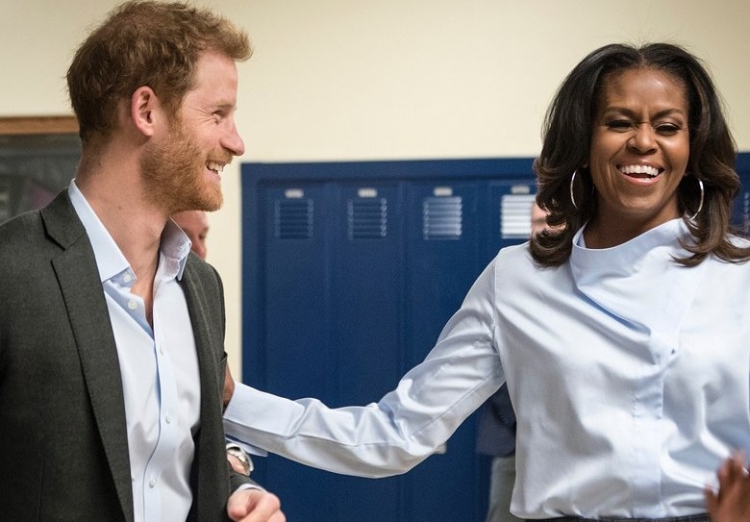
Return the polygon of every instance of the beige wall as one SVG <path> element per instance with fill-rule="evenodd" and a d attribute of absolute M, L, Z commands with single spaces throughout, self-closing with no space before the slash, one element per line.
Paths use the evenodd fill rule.
<path fill-rule="evenodd" d="M 565 73 L 588 52 L 605 43 L 667 40 L 685 45 L 707 62 L 724 97 L 739 149 L 750 151 L 750 30 L 750 3 L 746 0 L 335 0 L 204 0 L 196 2 L 219 10 L 247 29 L 255 46 L 255 56 L 241 67 L 238 124 L 247 146 L 244 161 L 279 161 L 534 156 L 540 145 L 540 126 L 546 106 Z M 117 2 L 110 0 L 0 0 L 0 117 L 69 113 L 63 78 L 75 47 L 88 31 Z M 227 287 L 228 345 L 235 374 L 239 374 L 241 328 L 240 187 L 238 162 L 224 172 L 226 207 L 212 216 L 208 258 L 220 271 Z"/>

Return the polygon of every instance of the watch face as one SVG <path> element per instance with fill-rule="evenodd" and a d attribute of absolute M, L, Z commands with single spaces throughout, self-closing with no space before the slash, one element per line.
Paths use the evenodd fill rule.
<path fill-rule="evenodd" d="M 242 448 L 235 446 L 227 447 L 227 455 L 233 457 L 239 464 L 240 470 L 232 459 L 230 459 L 230 463 L 236 472 L 249 476 L 253 469 L 252 461 L 246 452 Z"/>

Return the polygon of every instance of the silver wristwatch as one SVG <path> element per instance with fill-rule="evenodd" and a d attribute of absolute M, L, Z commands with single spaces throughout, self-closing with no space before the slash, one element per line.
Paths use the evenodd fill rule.
<path fill-rule="evenodd" d="M 249 477 L 254 468 L 252 460 L 245 450 L 238 445 L 233 443 L 228 443 L 226 446 L 226 450 L 227 454 L 232 456 L 236 458 L 240 463 L 243 469 L 242 473 Z"/>

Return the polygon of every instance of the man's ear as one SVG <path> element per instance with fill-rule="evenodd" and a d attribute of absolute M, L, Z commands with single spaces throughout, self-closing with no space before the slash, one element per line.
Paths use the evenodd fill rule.
<path fill-rule="evenodd" d="M 134 125 L 144 136 L 153 136 L 155 124 L 159 107 L 159 103 L 155 93 L 150 87 L 143 86 L 136 89 L 131 98 L 130 107 L 130 114 Z"/>

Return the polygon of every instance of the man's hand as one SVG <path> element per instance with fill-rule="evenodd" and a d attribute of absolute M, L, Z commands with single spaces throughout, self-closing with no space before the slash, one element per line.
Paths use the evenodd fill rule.
<path fill-rule="evenodd" d="M 725 460 L 718 472 L 719 491 L 715 492 L 710 488 L 706 488 L 705 495 L 708 512 L 713 522 L 750 522 L 750 477 L 745 467 L 745 454 L 739 451 L 731 457 Z"/>
<path fill-rule="evenodd" d="M 236 522 L 286 522 L 286 518 L 280 508 L 280 500 L 274 495 L 268 492 L 258 489 L 243 489 L 232 494 L 229 499 L 227 506 L 227 512 L 230 519 Z"/>

